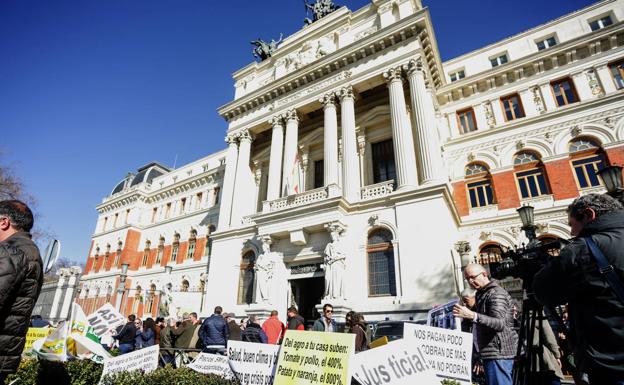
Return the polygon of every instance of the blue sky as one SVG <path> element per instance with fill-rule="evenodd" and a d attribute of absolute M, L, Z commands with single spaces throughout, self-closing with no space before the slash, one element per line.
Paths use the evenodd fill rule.
<path fill-rule="evenodd" d="M 286 36 L 300 29 L 305 16 L 303 0 L 240 1 L 181 0 L 177 1 L 151 0 L 2 0 L 0 4 L 0 150 L 3 154 L 0 163 L 11 165 L 38 201 L 38 224 L 56 234 L 63 244 L 63 256 L 80 262 L 86 258 L 97 215 L 95 207 L 127 173 L 152 160 L 172 166 L 177 155 L 179 166 L 224 148 L 225 121 L 218 116 L 215 109 L 233 99 L 232 73 L 252 61 L 250 40 L 278 38 L 281 31 Z M 521 3 L 496 0 L 469 1 L 449 0 L 424 0 L 430 8 L 441 57 L 446 60 L 507 37 L 592 3 L 586 0 L 525 0 Z M 338 3 L 356 11 L 371 0 L 345 0 Z"/>

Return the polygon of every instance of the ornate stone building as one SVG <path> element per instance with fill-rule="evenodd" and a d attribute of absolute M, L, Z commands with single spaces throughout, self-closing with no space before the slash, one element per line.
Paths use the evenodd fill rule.
<path fill-rule="evenodd" d="M 501 249 L 524 241 L 515 209 L 522 204 L 535 205 L 540 237 L 570 237 L 564 209 L 577 195 L 604 190 L 595 171 L 604 165 L 624 163 L 624 0 L 606 0 L 443 63 L 440 58 L 430 15 L 419 0 L 374 0 L 355 13 L 342 6 L 284 39 L 276 50 L 235 73 L 235 99 L 218 110 L 228 124 L 226 150 L 173 171 L 152 163 L 122 181 L 98 208 L 100 215 L 90 251 L 80 301 L 91 308 L 123 294 L 119 302 L 126 313 L 157 314 L 160 292 L 168 281 L 173 285 L 170 313 L 194 310 L 207 315 L 216 304 L 240 316 L 284 309 L 295 303 L 306 318 L 317 317 L 316 306 L 330 301 L 340 316 L 350 309 L 363 312 L 368 320 L 420 318 L 434 304 L 451 299 L 462 282 L 455 279 L 462 261 L 497 262 Z M 118 285 L 122 264 L 129 264 L 124 287 Z"/>

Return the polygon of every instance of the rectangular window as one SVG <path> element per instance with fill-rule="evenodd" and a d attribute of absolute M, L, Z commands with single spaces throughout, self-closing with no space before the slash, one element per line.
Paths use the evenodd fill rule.
<path fill-rule="evenodd" d="M 615 84 L 617 89 L 621 89 L 624 88 L 624 60 L 618 62 L 609 64 L 609 68 L 613 77 Z"/>
<path fill-rule="evenodd" d="M 104 220 L 103 224 L 102 231 L 106 231 L 107 221 L 108 223 L 108 217 L 105 217 Z"/>
<path fill-rule="evenodd" d="M 485 206 L 493 204 L 494 200 L 492 188 L 491 184 L 489 180 L 483 180 L 474 182 L 467 184 L 467 188 L 471 207 L 476 208 Z"/>
<path fill-rule="evenodd" d="M 522 198 L 526 199 L 548 194 L 548 191 L 545 179 L 543 173 L 540 168 L 530 170 L 516 173 L 517 178 L 520 191 Z"/>
<path fill-rule="evenodd" d="M 149 250 L 147 248 L 144 252 L 141 264 L 141 266 L 147 266 L 147 263 L 149 254 Z"/>
<path fill-rule="evenodd" d="M 461 79 L 465 78 L 465 72 L 464 70 L 460 70 L 449 74 L 451 82 L 454 82 Z"/>
<path fill-rule="evenodd" d="M 508 62 L 508 59 L 507 54 L 503 54 L 492 58 L 490 58 L 491 65 L 493 68 L 504 64 Z"/>
<path fill-rule="evenodd" d="M 373 251 L 368 253 L 369 291 L 369 296 L 385 296 L 389 295 L 394 296 L 396 295 L 396 290 L 394 258 L 393 249 L 378 251 Z"/>
<path fill-rule="evenodd" d="M 179 215 L 180 214 L 184 214 L 185 212 L 186 205 L 187 199 L 185 198 L 181 198 L 180 203 Z"/>
<path fill-rule="evenodd" d="M 165 219 L 167 219 L 169 218 L 171 213 L 171 209 L 172 203 L 170 202 L 166 204 L 165 215 Z"/>
<path fill-rule="evenodd" d="M 324 160 L 322 159 L 314 162 L 314 189 L 323 187 L 324 185 Z"/>
<path fill-rule="evenodd" d="M 522 105 L 521 100 L 518 94 L 512 94 L 514 95 L 509 95 L 501 98 L 501 101 L 505 115 L 507 121 L 516 120 L 514 119 L 526 117 L 525 116 Z"/>
<path fill-rule="evenodd" d="M 598 171 L 604 167 L 604 161 L 602 155 L 596 155 L 591 157 L 572 161 L 573 168 L 580 188 L 596 187 L 601 185 L 598 175 Z"/>
<path fill-rule="evenodd" d="M 607 15 L 596 20 L 589 22 L 590 27 L 592 31 L 595 31 L 606 27 L 612 24 L 613 24 L 613 22 L 611 18 L 611 16 Z"/>
<path fill-rule="evenodd" d="M 113 228 L 116 228 L 119 215 L 117 212 L 114 217 L 113 226 Z"/>
<path fill-rule="evenodd" d="M 163 246 L 159 246 L 157 250 L 156 260 L 156 264 L 160 264 L 162 259 L 164 248 Z"/>
<path fill-rule="evenodd" d="M 195 209 L 196 210 L 200 209 L 201 208 L 202 198 L 203 198 L 203 194 L 201 192 L 196 194 Z"/>
<path fill-rule="evenodd" d="M 171 260 L 172 262 L 176 262 L 178 253 L 179 251 L 179 244 L 174 244 L 172 247 L 172 251 Z"/>
<path fill-rule="evenodd" d="M 116 254 L 114 261 L 114 266 L 118 267 L 117 266 L 119 265 L 120 255 L 121 257 L 121 252 L 118 251 Z"/>
<path fill-rule="evenodd" d="M 557 42 L 554 36 L 553 36 L 546 39 L 539 41 L 536 42 L 537 47 L 540 51 L 554 46 L 558 43 Z"/>
<path fill-rule="evenodd" d="M 571 104 L 572 103 L 578 102 L 578 97 L 572 81 L 572 80 L 568 78 L 564 78 L 551 83 L 552 90 L 556 100 L 557 104 L 559 107 Z"/>
<path fill-rule="evenodd" d="M 125 217 L 124 224 L 128 224 L 128 221 L 131 209 L 127 209 L 125 215 Z"/>
<path fill-rule="evenodd" d="M 186 259 L 193 259 L 195 251 L 196 245 L 196 241 L 190 241 L 189 243 L 189 247 L 187 252 Z"/>
<path fill-rule="evenodd" d="M 157 213 L 158 208 L 156 207 L 154 207 L 152 211 L 151 223 L 155 223 L 156 219 Z"/>
<path fill-rule="evenodd" d="M 217 205 L 219 203 L 220 191 L 220 187 L 215 187 L 214 190 L 214 205 Z"/>
<path fill-rule="evenodd" d="M 476 131 L 477 127 L 474 112 L 472 108 L 456 112 L 461 133 L 466 133 Z"/>
<path fill-rule="evenodd" d="M 391 180 L 396 180 L 396 173 L 392 138 L 381 142 L 374 143 L 371 145 L 372 151 L 373 175 L 373 183 L 378 183 Z"/>

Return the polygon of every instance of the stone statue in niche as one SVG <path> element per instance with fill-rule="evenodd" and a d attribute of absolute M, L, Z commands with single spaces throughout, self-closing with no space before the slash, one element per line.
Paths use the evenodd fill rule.
<path fill-rule="evenodd" d="M 535 87 L 531 88 L 531 91 L 533 96 L 533 100 L 535 107 L 536 111 L 540 114 L 544 113 L 545 109 L 543 103 L 540 93 L 539 87 Z"/>
<path fill-rule="evenodd" d="M 330 299 L 344 299 L 344 285 L 343 283 L 346 266 L 346 255 L 342 250 L 340 243 L 340 234 L 343 229 L 338 225 L 330 225 L 329 228 L 332 242 L 328 243 L 324 252 L 325 254 L 323 267 L 325 271 L 325 298 Z"/>
<path fill-rule="evenodd" d="M 596 73 L 593 69 L 590 69 L 585 72 L 592 95 L 597 96 L 603 96 L 604 94 L 603 88 L 601 86 L 597 78 Z"/>
<path fill-rule="evenodd" d="M 274 254 L 270 248 L 271 242 L 270 238 L 264 238 L 262 246 L 263 250 L 263 253 L 259 255 L 255 262 L 254 267 L 257 285 L 256 300 L 257 303 L 269 303 L 271 296 L 271 291 L 270 289 L 275 265 Z"/>
<path fill-rule="evenodd" d="M 167 317 L 171 315 L 170 310 L 170 306 L 173 301 L 173 284 L 170 277 L 163 287 L 160 303 L 159 310 L 159 315 L 163 317 Z"/>
<path fill-rule="evenodd" d="M 311 24 L 333 12 L 339 8 L 339 6 L 335 4 L 330 0 L 317 0 L 312 4 L 308 3 L 307 0 L 304 0 L 305 10 L 306 8 L 306 14 L 310 12 L 312 13 L 312 19 L 306 17 L 303 22 L 307 25 Z"/>
<path fill-rule="evenodd" d="M 490 128 L 494 127 L 496 124 L 495 118 L 491 103 L 487 101 L 484 105 L 485 114 L 487 123 Z"/>

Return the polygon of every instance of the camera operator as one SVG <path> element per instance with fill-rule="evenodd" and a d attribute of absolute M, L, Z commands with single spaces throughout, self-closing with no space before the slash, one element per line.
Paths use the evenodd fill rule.
<path fill-rule="evenodd" d="M 563 249 L 558 257 L 554 257 L 535 275 L 533 287 L 538 300 L 545 305 L 552 306 L 569 303 L 570 334 L 569 339 L 575 352 L 577 366 L 581 372 L 589 373 L 590 384 L 611 385 L 624 385 L 624 302 L 618 297 L 614 288 L 619 280 L 621 286 L 624 276 L 624 213 L 619 202 L 607 195 L 589 194 L 576 199 L 568 208 L 568 216 L 572 234 L 575 238 Z M 590 252 L 587 237 L 591 238 L 616 273 L 614 285 L 598 268 L 595 252 Z"/>

